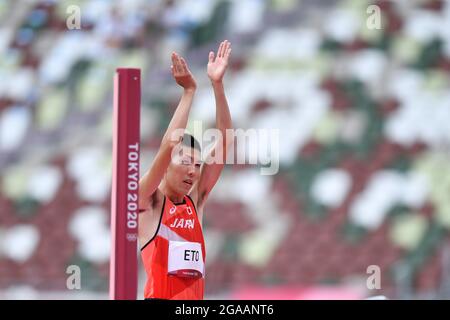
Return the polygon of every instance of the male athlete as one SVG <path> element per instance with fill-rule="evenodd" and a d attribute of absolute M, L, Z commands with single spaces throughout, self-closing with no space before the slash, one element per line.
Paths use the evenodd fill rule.
<path fill-rule="evenodd" d="M 149 299 L 204 299 L 205 261 L 205 247 L 202 229 L 203 210 L 209 194 L 217 181 L 225 163 L 227 150 L 233 142 L 226 140 L 226 130 L 232 128 L 232 122 L 222 82 L 231 52 L 231 43 L 226 40 L 220 44 L 216 54 L 210 51 L 207 72 L 214 92 L 216 105 L 216 127 L 222 134 L 222 142 L 219 138 L 208 155 L 209 159 L 217 159 L 217 155 L 222 155 L 221 161 L 206 161 L 202 163 L 200 145 L 192 136 L 184 133 L 196 88 L 196 82 L 187 65 L 186 61 L 176 53 L 172 53 L 172 74 L 177 84 L 183 88 L 183 94 L 166 131 L 162 139 L 160 147 L 149 169 L 140 180 L 139 189 L 139 239 L 142 259 L 147 275 L 144 298 Z"/>

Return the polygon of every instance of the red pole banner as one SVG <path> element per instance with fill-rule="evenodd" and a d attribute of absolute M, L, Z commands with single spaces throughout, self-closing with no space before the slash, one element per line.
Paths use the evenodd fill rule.
<path fill-rule="evenodd" d="M 137 250 L 138 228 L 138 203 L 140 128 L 140 69 L 126 68 L 118 68 L 114 80 L 113 144 L 113 169 L 111 203 L 111 237 L 112 241 L 110 267 L 110 299 L 119 300 L 135 300 L 137 296 Z"/>

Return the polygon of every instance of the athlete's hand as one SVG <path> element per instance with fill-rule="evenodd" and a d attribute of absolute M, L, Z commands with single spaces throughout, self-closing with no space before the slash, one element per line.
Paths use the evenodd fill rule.
<path fill-rule="evenodd" d="M 207 72 L 208 76 L 212 82 L 221 82 L 222 80 L 228 65 L 228 61 L 231 53 L 231 43 L 226 40 L 221 43 L 217 51 L 217 55 L 215 56 L 213 50 L 209 54 L 209 61 L 207 67 Z"/>
<path fill-rule="evenodd" d="M 182 86 L 186 90 L 195 90 L 197 86 L 196 82 L 190 70 L 189 69 L 187 64 L 183 57 L 179 56 L 177 53 L 173 52 L 171 57 L 172 61 L 171 70 L 174 78 L 178 85 Z"/>

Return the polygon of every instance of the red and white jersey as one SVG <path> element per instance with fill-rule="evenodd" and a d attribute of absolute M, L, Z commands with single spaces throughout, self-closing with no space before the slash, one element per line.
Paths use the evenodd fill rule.
<path fill-rule="evenodd" d="M 190 196 L 184 196 L 184 202 L 176 205 L 170 201 L 169 197 L 164 196 L 161 218 L 155 236 L 140 250 L 147 277 L 144 294 L 144 298 L 172 299 L 181 300 L 203 299 L 204 293 L 205 259 L 206 253 L 202 228 L 194 205 Z"/>

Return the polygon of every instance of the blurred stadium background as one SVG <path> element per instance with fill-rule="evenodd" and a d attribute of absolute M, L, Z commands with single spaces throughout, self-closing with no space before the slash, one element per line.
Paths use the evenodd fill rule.
<path fill-rule="evenodd" d="M 280 128 L 280 172 L 273 176 L 261 176 L 257 165 L 228 166 L 209 200 L 204 221 L 207 246 L 206 298 L 361 299 L 382 294 L 392 299 L 450 299 L 450 51 L 450 1 L 283 0 L 210 0 L 46 1 L 0 1 L 0 299 L 99 299 L 108 298 L 110 238 L 109 229 L 113 73 L 116 67 L 137 67 L 142 69 L 141 172 L 147 168 L 181 94 L 169 72 L 171 50 L 176 50 L 186 57 L 200 85 L 190 118 L 203 121 L 204 127 L 214 125 L 214 100 L 206 75 L 207 54 L 224 38 L 233 43 L 232 64 L 226 78 L 226 88 L 235 128 Z M 81 290 L 66 290 L 66 267 L 75 264 L 81 267 Z M 66 21 L 70 4 L 81 8 L 81 30 L 67 30 Z M 378 265 L 381 271 L 381 290 L 369 290 L 366 285 L 369 265 Z M 367 7 L 372 4 L 380 6 L 382 29 L 367 28 Z M 145 274 L 140 270 L 140 298 Z"/>

